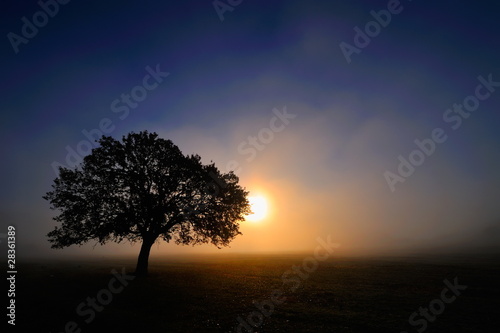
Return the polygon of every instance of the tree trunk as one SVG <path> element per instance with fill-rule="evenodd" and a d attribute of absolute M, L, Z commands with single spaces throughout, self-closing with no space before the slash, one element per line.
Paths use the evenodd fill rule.
<path fill-rule="evenodd" d="M 137 276 L 146 276 L 148 273 L 148 262 L 151 248 L 154 243 L 155 240 L 149 237 L 145 237 L 144 236 L 143 241 L 139 255 L 135 272 L 136 277 Z"/>

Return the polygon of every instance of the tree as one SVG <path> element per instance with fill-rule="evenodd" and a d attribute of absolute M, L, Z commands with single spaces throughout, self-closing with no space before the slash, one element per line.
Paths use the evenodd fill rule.
<path fill-rule="evenodd" d="M 200 155 L 185 156 L 170 140 L 159 138 L 157 134 L 145 132 L 131 133 L 123 137 L 122 142 L 105 136 L 98 140 L 99 145 L 74 169 L 60 167 L 52 188 L 43 198 L 49 201 L 52 208 L 61 212 L 53 219 L 62 224 L 47 234 L 53 248 L 62 248 L 75 244 L 81 245 L 93 239 L 102 244 L 111 241 L 120 242 L 127 240 L 133 243 L 142 241 L 136 269 L 136 275 L 146 275 L 148 271 L 148 261 L 151 247 L 157 240 L 174 241 L 178 244 L 190 244 L 211 243 L 219 248 L 228 245 L 233 238 L 240 234 L 238 221 L 244 220 L 244 216 L 251 213 L 245 189 L 238 185 L 239 178 L 232 172 L 222 174 L 214 164 L 202 165 Z"/>

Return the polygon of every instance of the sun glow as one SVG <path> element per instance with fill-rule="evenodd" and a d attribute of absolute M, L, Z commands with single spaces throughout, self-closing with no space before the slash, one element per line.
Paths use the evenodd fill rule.
<path fill-rule="evenodd" d="M 249 202 L 253 213 L 247 216 L 246 219 L 247 221 L 256 222 L 260 221 L 266 217 L 267 215 L 268 209 L 267 200 L 262 196 L 252 196 L 248 198 Z"/>

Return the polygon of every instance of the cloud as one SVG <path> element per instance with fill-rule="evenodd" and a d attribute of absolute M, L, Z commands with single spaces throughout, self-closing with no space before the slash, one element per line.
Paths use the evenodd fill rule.
<path fill-rule="evenodd" d="M 399 184 L 395 194 L 390 191 L 382 174 L 388 167 L 397 168 L 397 154 L 405 154 L 414 149 L 413 138 L 428 132 L 428 124 L 415 122 L 401 117 L 381 104 L 373 117 L 363 119 L 345 105 L 335 105 L 321 109 L 296 103 L 287 106 L 288 111 L 299 115 L 284 131 L 276 134 L 274 140 L 250 162 L 246 162 L 244 156 L 238 155 L 237 145 L 249 135 L 256 135 L 267 123 L 272 114 L 247 115 L 230 124 L 230 128 L 206 129 L 190 127 L 177 129 L 161 135 L 171 138 L 187 152 L 196 152 L 207 159 L 213 159 L 222 169 L 228 160 L 237 160 L 241 166 L 241 183 L 248 188 L 266 192 L 273 202 L 273 218 L 261 225 L 243 226 L 245 235 L 234 241 L 233 250 L 265 249 L 278 251 L 307 250 L 319 234 L 332 234 L 336 241 L 343 244 L 344 251 L 363 249 L 367 252 L 384 249 L 401 248 L 410 244 L 415 247 L 430 247 L 434 239 L 437 244 L 444 235 L 455 234 L 466 236 L 470 231 L 485 227 L 490 220 L 500 214 L 489 198 L 494 198 L 498 190 L 483 179 L 478 182 L 477 175 L 470 174 L 452 159 L 451 147 L 442 146 L 404 183 Z M 215 138 L 213 132 L 218 130 L 230 133 L 232 138 L 228 141 Z M 405 141 L 401 134 L 403 130 L 407 134 Z"/>

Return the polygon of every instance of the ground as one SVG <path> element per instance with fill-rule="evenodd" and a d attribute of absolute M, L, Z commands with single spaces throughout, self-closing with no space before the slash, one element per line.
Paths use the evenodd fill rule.
<path fill-rule="evenodd" d="M 18 264 L 16 331 L 65 332 L 65 325 L 74 320 L 67 331 L 82 332 L 237 332 L 238 319 L 257 323 L 256 332 L 416 332 L 422 325 L 412 326 L 408 323 L 410 315 L 421 307 L 429 307 L 430 302 L 441 297 L 445 278 L 452 283 L 456 277 L 459 284 L 468 286 L 431 322 L 427 322 L 426 332 L 490 332 L 496 330 L 500 321 L 500 261 L 493 257 L 458 258 L 450 257 L 445 259 L 408 257 L 404 258 L 331 258 L 318 264 L 318 268 L 307 275 L 302 269 L 298 274 L 290 271 L 294 265 L 302 265 L 305 255 L 234 255 L 155 257 L 150 261 L 150 276 L 127 281 L 128 285 L 119 289 L 120 282 L 113 281 L 116 294 L 107 291 L 113 276 L 111 270 L 133 272 L 135 261 L 131 258 L 112 258 L 74 259 L 70 261 L 40 260 Z M 88 297 L 95 298 L 100 292 L 101 300 L 109 301 L 104 296 L 112 294 L 112 299 L 98 313 L 86 304 Z M 271 303 L 271 294 L 276 290 L 284 291 L 286 299 L 283 303 Z M 77 313 L 78 305 L 86 313 L 82 316 Z M 259 312 L 254 302 L 265 305 Z M 248 331 L 240 326 L 240 332 Z"/>

